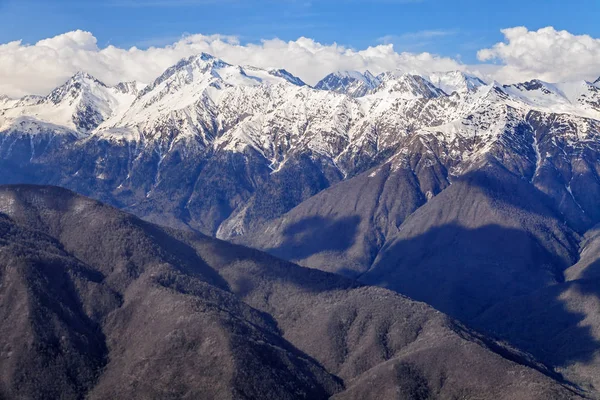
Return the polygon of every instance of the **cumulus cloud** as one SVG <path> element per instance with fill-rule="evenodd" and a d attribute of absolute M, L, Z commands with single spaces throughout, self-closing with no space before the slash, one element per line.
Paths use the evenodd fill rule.
<path fill-rule="evenodd" d="M 325 45 L 304 37 L 288 42 L 277 39 L 265 40 L 258 44 L 241 44 L 235 37 L 215 35 L 191 35 L 182 38 L 171 45 L 141 49 L 134 47 L 127 49 L 111 46 L 99 48 L 95 37 L 90 32 L 73 31 L 29 45 L 18 41 L 0 45 L 0 93 L 15 97 L 27 94 L 45 94 L 78 71 L 88 72 L 108 84 L 114 84 L 124 80 L 135 80 L 148 84 L 166 69 L 182 58 L 202 52 L 209 53 L 230 63 L 268 68 L 284 68 L 312 85 L 329 73 L 338 70 L 370 70 L 375 73 L 401 68 L 407 72 L 424 73 L 442 70 L 464 69 L 463 65 L 454 60 L 427 53 L 416 54 L 395 52 L 391 44 L 383 44 L 358 51 L 337 44 Z"/>
<path fill-rule="evenodd" d="M 482 64 L 466 65 L 457 60 L 428 53 L 397 53 L 391 43 L 384 43 L 361 50 L 357 50 L 336 44 L 322 44 L 304 37 L 288 42 L 277 39 L 265 40 L 257 44 L 241 44 L 236 37 L 217 35 L 192 35 L 183 37 L 171 44 L 143 49 L 133 47 L 128 49 L 111 46 L 100 48 L 92 33 L 79 30 L 65 33 L 30 45 L 17 41 L 0 45 L 0 93 L 15 97 L 27 94 L 44 94 L 61 84 L 78 71 L 88 72 L 108 84 L 134 80 L 149 84 L 166 69 L 182 58 L 202 52 L 210 53 L 230 63 L 268 68 L 284 68 L 312 85 L 329 73 L 338 70 L 369 70 L 374 73 L 398 69 L 412 73 L 426 74 L 439 71 L 464 70 L 489 80 L 495 79 L 505 83 L 535 78 L 551 81 L 578 79 L 596 79 L 600 73 L 600 40 L 586 35 L 577 36 L 565 31 L 558 31 L 550 27 L 531 32 L 522 27 L 503 30 L 506 41 L 477 52 Z M 439 36 L 441 31 L 427 31 L 422 35 Z"/>
<path fill-rule="evenodd" d="M 499 43 L 488 49 L 483 49 L 478 52 L 478 59 L 483 62 L 497 60 L 503 65 L 494 72 L 495 78 L 500 81 L 507 82 L 514 82 L 537 78 L 552 82 L 583 79 L 591 80 L 597 78 L 600 74 L 600 39 L 595 39 L 588 35 L 575 35 L 563 30 L 559 31 L 552 27 L 543 28 L 536 31 L 530 31 L 523 26 L 501 30 L 505 37 L 505 42 Z"/>

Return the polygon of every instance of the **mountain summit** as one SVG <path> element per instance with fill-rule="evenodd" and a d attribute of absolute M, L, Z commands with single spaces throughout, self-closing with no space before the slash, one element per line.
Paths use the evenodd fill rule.
<path fill-rule="evenodd" d="M 13 107 L 6 108 L 0 117 L 0 130 L 8 130 L 23 131 L 33 134 L 69 133 L 78 136 L 86 136 L 99 127 L 102 123 L 129 108 L 137 94 L 137 90 L 131 90 L 137 83 L 121 84 L 114 87 L 109 87 L 86 72 L 78 72 L 62 85 L 55 89 L 48 95 L 44 97 L 30 96 L 13 103 Z"/>
<path fill-rule="evenodd" d="M 377 87 L 380 83 L 379 78 L 374 76 L 368 70 L 364 74 L 357 71 L 340 71 L 330 74 L 316 84 L 315 89 L 332 91 L 338 93 L 346 94 L 352 97 L 363 97 Z"/>
<path fill-rule="evenodd" d="M 453 92 L 462 93 L 473 91 L 482 86 L 486 86 L 485 82 L 478 78 L 460 71 L 452 71 L 450 72 L 433 74 L 429 76 L 429 80 L 436 86 L 443 90 L 446 94 L 452 94 Z"/>
<path fill-rule="evenodd" d="M 401 71 L 385 72 L 378 76 L 379 85 L 372 90 L 371 93 L 380 97 L 401 98 L 405 99 L 428 98 L 435 98 L 444 95 L 443 90 L 435 85 L 425 78 L 417 75 L 408 74 Z"/>

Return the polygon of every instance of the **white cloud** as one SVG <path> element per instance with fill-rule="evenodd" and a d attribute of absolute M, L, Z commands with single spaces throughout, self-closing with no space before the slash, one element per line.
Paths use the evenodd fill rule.
<path fill-rule="evenodd" d="M 504 64 L 495 71 L 495 78 L 500 81 L 507 82 L 514 82 L 537 78 L 551 82 L 581 79 L 596 79 L 600 74 L 600 39 L 595 39 L 588 35 L 575 35 L 565 31 L 558 31 L 552 27 L 543 28 L 536 31 L 530 31 L 524 27 L 517 27 L 502 30 L 506 40 L 487 49 L 483 49 L 478 52 L 478 59 L 483 62 L 497 60 Z"/>
<path fill-rule="evenodd" d="M 202 52 L 209 53 L 235 64 L 284 68 L 312 85 L 332 71 L 353 69 L 362 71 L 368 69 L 375 73 L 397 69 L 413 73 L 426 73 L 459 69 L 470 71 L 490 80 L 495 79 L 501 82 L 510 82 L 536 78 L 552 81 L 575 79 L 595 79 L 600 73 L 600 40 L 584 35 L 578 36 L 549 27 L 535 31 L 529 31 L 525 28 L 510 28 L 503 31 L 507 41 L 479 51 L 478 56 L 481 61 L 498 60 L 498 64 L 465 65 L 454 59 L 427 53 L 398 53 L 391 44 L 382 44 L 361 50 L 355 50 L 336 44 L 325 45 L 304 37 L 288 42 L 277 39 L 265 40 L 258 44 L 241 44 L 235 37 L 216 35 L 192 35 L 184 37 L 169 45 L 141 49 L 134 47 L 127 49 L 111 46 L 100 48 L 95 37 L 89 32 L 73 31 L 31 44 L 18 41 L 0 45 L 0 93 L 15 97 L 27 94 L 44 94 L 65 81 L 77 71 L 86 71 L 108 84 L 132 80 L 149 83 L 166 69 L 182 58 Z M 425 31 L 420 36 L 439 37 L 443 31 Z"/>
<path fill-rule="evenodd" d="M 0 93 L 15 97 L 27 94 L 42 94 L 48 92 L 79 70 L 86 71 L 108 84 L 114 84 L 123 80 L 137 80 L 147 84 L 181 58 L 202 52 L 209 53 L 235 64 L 283 68 L 313 84 L 330 72 L 343 69 L 370 70 L 375 73 L 399 68 L 408 72 L 420 73 L 465 68 L 458 61 L 426 53 L 416 54 L 395 52 L 391 44 L 383 44 L 358 51 L 335 44 L 325 45 L 304 37 L 288 42 L 277 39 L 265 40 L 258 44 L 240 44 L 236 37 L 196 35 L 184 37 L 170 45 L 145 49 L 134 48 L 126 49 L 110 46 L 99 49 L 96 38 L 90 33 L 83 31 L 73 31 L 29 45 L 18 41 L 0 45 Z"/>

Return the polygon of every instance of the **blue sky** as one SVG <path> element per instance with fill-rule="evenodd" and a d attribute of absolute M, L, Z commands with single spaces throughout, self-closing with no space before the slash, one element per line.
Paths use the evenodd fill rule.
<path fill-rule="evenodd" d="M 230 0 L 86 0 L 0 0 L 0 44 L 19 39 L 28 43 L 76 29 L 88 30 L 94 34 L 100 47 L 110 44 L 121 47 L 163 46 L 174 42 L 183 35 L 193 33 L 237 35 L 243 43 L 278 37 L 285 40 L 294 40 L 301 36 L 310 37 L 321 43 L 338 43 L 359 49 L 382 43 L 393 43 L 397 51 L 430 52 L 459 59 L 467 63 L 476 62 L 476 51 L 504 40 L 499 29 L 523 25 L 532 30 L 547 26 L 563 29 L 575 34 L 587 34 L 600 38 L 600 0 L 515 0 L 493 1 L 461 0 L 457 1 L 439 0 L 315 0 L 311 1 L 279 0 L 248 1 Z"/>
<path fill-rule="evenodd" d="M 331 72 L 342 70 L 370 71 L 376 73 L 393 70 L 424 75 L 439 72 L 458 70 L 475 75 L 488 82 L 514 83 L 534 79 L 555 82 L 597 79 L 600 74 L 600 0 L 456 0 L 117 0 L 0 0 L 0 93 L 14 97 L 30 94 L 45 94 L 78 71 L 88 72 L 108 84 L 134 80 L 147 85 L 178 60 L 204 51 L 233 64 L 270 68 L 284 68 L 312 85 Z"/>

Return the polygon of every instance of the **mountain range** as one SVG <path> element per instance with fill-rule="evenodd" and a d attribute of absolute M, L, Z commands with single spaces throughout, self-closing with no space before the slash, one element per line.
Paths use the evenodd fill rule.
<path fill-rule="evenodd" d="M 599 397 L 600 379 L 599 261 L 600 193 L 600 80 L 554 83 L 537 80 L 509 85 L 485 81 L 458 71 L 421 76 L 394 70 L 377 75 L 346 70 L 328 75 L 313 88 L 286 71 L 232 65 L 205 53 L 180 61 L 147 86 L 132 82 L 109 86 L 82 72 L 48 95 L 18 99 L 0 98 L 0 184 L 24 183 L 62 186 L 139 216 L 146 221 L 230 241 L 262 250 L 302 266 L 346 276 L 352 284 L 384 287 L 430 305 L 478 331 L 484 343 L 510 343 L 511 361 L 531 358 L 546 378 L 568 384 L 580 395 Z M 348 387 L 348 382 L 374 382 L 375 376 L 343 375 L 300 345 L 324 368 L 320 383 L 328 395 Z M 359 388 L 353 396 L 367 396 Z"/>

